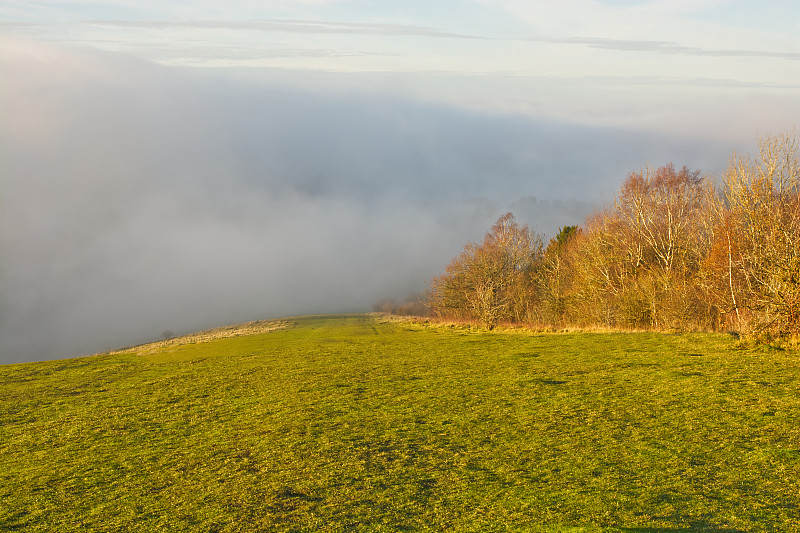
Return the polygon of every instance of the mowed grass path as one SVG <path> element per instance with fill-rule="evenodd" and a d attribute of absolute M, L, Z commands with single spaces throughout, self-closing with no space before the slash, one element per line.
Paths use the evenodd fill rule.
<path fill-rule="evenodd" d="M 352 531 L 717 532 L 800 531 L 800 357 L 795 353 L 738 350 L 727 335 L 631 333 L 585 334 L 494 333 L 382 322 L 367 316 L 301 317 L 291 329 L 177 347 L 151 354 L 128 353 L 0 367 L 0 531 Z"/>

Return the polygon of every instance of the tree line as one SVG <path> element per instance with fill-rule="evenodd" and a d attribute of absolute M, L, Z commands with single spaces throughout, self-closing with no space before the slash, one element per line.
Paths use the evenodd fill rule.
<path fill-rule="evenodd" d="M 448 264 L 444 273 L 433 280 L 426 301 L 432 315 L 446 319 L 480 321 L 490 328 L 504 322 L 560 327 L 577 326 L 671 330 L 728 330 L 763 339 L 794 338 L 800 336 L 800 161 L 796 137 L 786 134 L 760 139 L 757 156 L 733 155 L 720 180 L 671 164 L 658 168 L 647 167 L 628 176 L 611 205 L 589 217 L 582 226 L 565 226 L 545 245 L 542 235 L 517 222 L 510 212 L 499 218 L 480 243 L 470 243 Z"/>

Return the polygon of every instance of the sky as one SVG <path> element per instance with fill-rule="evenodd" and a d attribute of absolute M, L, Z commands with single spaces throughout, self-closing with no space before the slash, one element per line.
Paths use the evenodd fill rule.
<path fill-rule="evenodd" d="M 757 137 L 796 129 L 800 121 L 800 5 L 795 1 L 656 0 L 652 1 L 443 0 L 439 1 L 251 0 L 172 2 L 149 0 L 0 0 L 0 363 L 71 357 L 158 339 L 165 330 L 180 333 L 237 322 L 312 313 L 366 311 L 381 298 L 401 298 L 424 289 L 466 242 L 477 240 L 507 210 L 547 237 L 609 203 L 629 171 L 670 162 L 717 176 L 733 153 L 754 152 Z"/>

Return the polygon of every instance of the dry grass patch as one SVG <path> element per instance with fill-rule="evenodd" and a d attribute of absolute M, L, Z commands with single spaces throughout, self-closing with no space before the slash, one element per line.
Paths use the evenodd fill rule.
<path fill-rule="evenodd" d="M 112 351 L 107 353 L 111 355 L 120 353 L 133 351 L 140 354 L 151 354 L 168 347 L 202 343 L 230 337 L 247 336 L 265 333 L 291 327 L 294 323 L 284 320 L 274 320 L 272 321 L 253 321 L 242 324 L 225 326 L 170 338 L 159 341 Z"/>

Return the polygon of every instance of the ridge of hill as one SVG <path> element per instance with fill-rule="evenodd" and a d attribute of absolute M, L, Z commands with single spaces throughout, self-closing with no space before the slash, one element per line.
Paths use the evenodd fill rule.
<path fill-rule="evenodd" d="M 292 323 L 286 320 L 259 320 L 233 325 L 223 326 L 177 336 L 170 335 L 165 339 L 117 349 L 102 353 L 107 354 L 116 354 L 134 350 L 141 353 L 153 353 L 164 348 L 211 341 L 231 337 L 246 336 L 266 333 L 280 329 L 291 327 Z"/>

